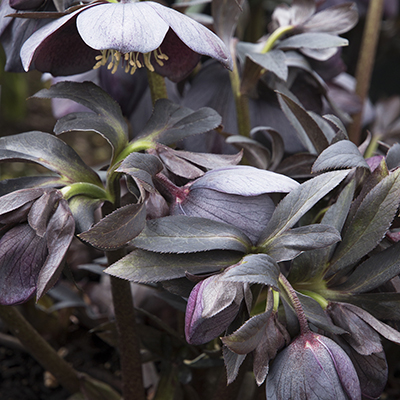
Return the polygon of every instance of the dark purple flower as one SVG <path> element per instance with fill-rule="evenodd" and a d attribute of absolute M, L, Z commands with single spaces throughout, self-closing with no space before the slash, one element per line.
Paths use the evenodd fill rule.
<path fill-rule="evenodd" d="M 48 23 L 50 19 L 32 19 L 7 17 L 7 15 L 18 13 L 20 12 L 21 7 L 32 10 L 40 3 L 47 3 L 41 7 L 43 11 L 56 11 L 52 1 L 19 1 L 2 0 L 0 3 L 0 42 L 4 50 L 6 57 L 5 71 L 12 72 L 24 72 L 21 62 L 20 53 L 21 48 L 24 42 L 37 30 Z"/>
<path fill-rule="evenodd" d="M 75 229 L 75 223 L 67 202 L 62 196 L 61 191 L 37 188 L 23 189 L 0 197 L 0 303 L 7 305 L 22 303 L 27 300 L 35 294 L 39 298 L 54 285 L 61 271 L 62 262 L 73 237 Z"/>
<path fill-rule="evenodd" d="M 179 81 L 189 74 L 197 64 L 201 55 L 213 57 L 231 69 L 232 61 L 224 44 L 214 33 L 192 19 L 174 10 L 151 1 L 141 2 L 126 1 L 119 3 L 96 3 L 81 8 L 52 22 L 33 34 L 26 42 L 21 50 L 21 57 L 25 71 L 34 68 L 44 72 L 51 72 L 54 76 L 75 74 L 105 65 L 114 72 L 121 63 L 127 72 L 134 73 L 136 69 L 145 66 L 149 69 L 169 78 L 174 81 Z"/>
<path fill-rule="evenodd" d="M 294 0 L 291 6 L 285 4 L 277 6 L 272 15 L 271 30 L 275 30 L 280 27 L 292 26 L 294 33 L 325 33 L 331 35 L 339 35 L 348 31 L 354 27 L 358 20 L 358 15 L 356 7 L 354 3 L 344 3 L 330 7 L 322 11 L 316 12 L 317 3 L 313 0 Z M 301 48 L 300 50 L 303 54 L 321 61 L 331 58 L 337 51 L 337 47 L 327 48 Z"/>
<path fill-rule="evenodd" d="M 197 345 L 206 343 L 212 340 L 227 329 L 236 316 L 244 298 L 250 307 L 252 295 L 248 284 L 233 282 L 223 281 L 223 273 L 206 278 L 198 283 L 191 292 L 188 300 L 185 319 L 185 331 L 186 339 L 189 343 Z"/>
<path fill-rule="evenodd" d="M 231 166 L 212 170 L 188 185 L 183 190 L 183 196 L 176 199 L 171 210 L 172 215 L 182 214 L 186 215 L 206 218 L 231 224 L 239 228 L 256 244 L 260 234 L 267 224 L 275 208 L 275 204 L 269 194 L 274 193 L 286 193 L 299 186 L 297 182 L 286 176 L 269 171 L 263 170 L 248 166 Z"/>
<path fill-rule="evenodd" d="M 343 349 L 332 340 L 324 336 L 309 331 L 300 335 L 287 347 L 279 353 L 271 367 L 266 381 L 266 393 L 268 400 L 288 399 L 295 400 L 361 400 L 361 392 L 358 377 L 354 367 L 350 359 Z"/>

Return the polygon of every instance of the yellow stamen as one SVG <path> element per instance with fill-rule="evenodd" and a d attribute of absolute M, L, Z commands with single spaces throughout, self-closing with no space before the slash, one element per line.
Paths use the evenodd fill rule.
<path fill-rule="evenodd" d="M 121 60 L 124 65 L 124 69 L 125 73 L 129 73 L 132 75 L 139 68 L 146 66 L 150 71 L 154 72 L 154 68 L 151 62 L 151 55 L 153 55 L 155 60 L 159 66 L 163 66 L 164 64 L 163 60 L 165 61 L 169 59 L 169 57 L 163 53 L 159 48 L 151 52 L 143 54 L 143 58 L 144 64 L 139 59 L 140 53 L 133 52 L 124 54 L 116 50 L 101 50 L 101 54 L 96 56 L 95 59 L 98 62 L 94 65 L 93 69 L 97 69 L 101 67 L 106 65 L 108 61 L 107 69 L 111 71 L 112 75 L 116 72 Z"/>

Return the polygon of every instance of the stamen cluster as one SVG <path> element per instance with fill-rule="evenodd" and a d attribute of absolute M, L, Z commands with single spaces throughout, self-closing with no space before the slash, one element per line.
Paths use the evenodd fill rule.
<path fill-rule="evenodd" d="M 166 61 L 170 58 L 166 54 L 162 53 L 161 49 L 159 48 L 153 51 L 143 54 L 143 63 L 139 59 L 140 53 L 136 52 L 132 52 L 123 54 L 117 50 L 110 49 L 106 50 L 101 50 L 101 55 L 96 56 L 97 63 L 94 65 L 93 69 L 97 69 L 107 64 L 108 60 L 110 59 L 107 69 L 113 74 L 117 71 L 118 66 L 122 59 L 125 66 L 125 73 L 129 73 L 133 75 L 137 69 L 146 66 L 150 71 L 154 72 L 154 68 L 152 64 L 150 58 L 153 53 L 154 58 L 158 65 L 163 66 L 164 64 L 163 60 Z"/>

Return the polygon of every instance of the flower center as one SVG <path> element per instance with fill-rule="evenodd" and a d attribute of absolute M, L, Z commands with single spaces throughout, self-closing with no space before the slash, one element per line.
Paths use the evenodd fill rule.
<path fill-rule="evenodd" d="M 96 56 L 97 63 L 94 65 L 93 69 L 96 69 L 107 64 L 109 62 L 107 67 L 113 75 L 115 73 L 121 61 L 124 66 L 125 72 L 133 75 L 136 69 L 146 66 L 150 71 L 154 72 L 154 68 L 152 64 L 150 59 L 152 54 L 158 65 L 163 66 L 164 64 L 163 60 L 165 61 L 170 58 L 165 54 L 159 48 L 153 51 L 143 54 L 143 64 L 139 59 L 139 55 L 142 53 L 132 52 L 124 54 L 116 50 L 101 50 L 101 55 Z"/>

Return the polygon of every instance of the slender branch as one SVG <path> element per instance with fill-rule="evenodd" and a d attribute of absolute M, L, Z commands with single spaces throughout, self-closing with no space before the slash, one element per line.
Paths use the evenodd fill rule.
<path fill-rule="evenodd" d="M 165 80 L 162 76 L 155 72 L 153 72 L 148 69 L 147 68 L 147 72 L 148 82 L 151 94 L 152 101 L 153 107 L 155 103 L 158 99 L 164 98 L 168 98 L 168 97 Z"/>
<path fill-rule="evenodd" d="M 77 372 L 63 359 L 56 352 L 45 340 L 28 322 L 14 306 L 8 306 L 0 305 L 0 317 L 3 321 L 31 355 L 42 365 L 44 369 L 50 372 L 62 386 L 72 393 L 80 392 L 80 383 Z"/>
<path fill-rule="evenodd" d="M 118 334 L 118 344 L 120 355 L 123 395 L 123 400 L 145 400 L 145 393 L 143 385 L 142 369 L 139 340 L 137 329 L 130 282 L 116 277 L 110 276 L 111 286 L 116 326 Z M 126 255 L 126 250 L 123 248 L 112 251 L 105 252 L 109 265 L 114 263 Z M 120 198 L 118 188 L 114 191 L 118 194 L 116 200 L 116 204 L 105 203 L 102 210 L 104 215 L 108 214 L 118 207 Z M 117 182 L 113 182 L 117 186 Z"/>
<path fill-rule="evenodd" d="M 349 129 L 349 137 L 357 146 L 360 142 L 361 134 L 361 124 L 364 105 L 367 98 L 375 59 L 376 50 L 380 32 L 380 27 L 383 11 L 384 0 L 370 0 L 369 5 L 360 51 L 360 55 L 358 59 L 356 71 L 356 94 L 360 97 L 361 103 L 361 111 L 357 114 L 353 116 L 353 121 Z"/>
<path fill-rule="evenodd" d="M 123 387 L 123 396 L 124 400 L 145 400 L 145 394 L 143 386 L 142 370 L 139 341 L 136 324 L 130 282 L 115 277 L 111 277 L 111 287 L 118 335 Z M 109 263 L 114 257 L 116 262 L 119 258 L 116 251 L 112 255 L 108 254 Z"/>

